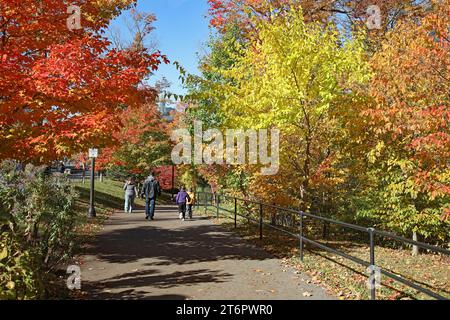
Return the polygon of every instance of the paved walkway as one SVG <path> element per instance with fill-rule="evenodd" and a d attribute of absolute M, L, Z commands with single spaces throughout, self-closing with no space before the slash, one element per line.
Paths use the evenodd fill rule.
<path fill-rule="evenodd" d="M 177 217 L 176 207 L 171 206 L 159 206 L 156 215 L 156 221 L 146 221 L 142 212 L 131 214 L 117 213 L 107 222 L 103 231 L 97 236 L 96 241 L 89 246 L 87 255 L 82 257 L 82 288 L 88 299 L 228 299 L 232 300 L 243 299 L 253 300 L 278 299 L 334 299 L 321 288 L 315 285 L 306 283 L 309 277 L 287 269 L 279 261 L 261 249 L 247 243 L 231 232 L 227 232 L 221 227 L 213 224 L 210 220 L 198 217 L 191 221 L 182 222 Z"/>

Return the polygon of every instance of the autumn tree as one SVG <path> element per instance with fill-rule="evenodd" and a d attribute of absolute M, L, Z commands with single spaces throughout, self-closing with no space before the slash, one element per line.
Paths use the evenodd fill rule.
<path fill-rule="evenodd" d="M 350 31 L 356 27 L 367 26 L 374 34 L 379 35 L 394 27 L 396 22 L 406 17 L 414 17 L 421 16 L 430 4 L 431 0 L 423 0 L 419 1 L 413 0 L 302 0 L 298 1 L 286 0 L 208 0 L 209 6 L 209 12 L 211 17 L 210 24 L 220 32 L 224 32 L 233 25 L 237 25 L 245 33 L 255 30 L 256 26 L 255 21 L 271 21 L 274 17 L 271 13 L 286 14 L 293 8 L 297 9 L 302 8 L 306 22 L 318 22 L 327 23 L 333 21 L 337 22 Z M 380 25 L 374 25 L 371 18 L 379 14 Z"/>
<path fill-rule="evenodd" d="M 99 160 L 98 158 L 99 169 L 107 170 L 112 174 L 119 178 L 123 178 L 132 175 L 142 178 L 148 175 L 151 170 L 168 164 L 170 160 L 171 145 L 169 139 L 167 128 L 167 124 L 162 118 L 154 103 L 148 103 L 135 108 L 126 108 L 120 115 L 122 126 L 118 131 L 113 134 L 112 138 L 114 145 L 103 150 Z"/>
<path fill-rule="evenodd" d="M 123 38 L 122 31 L 120 27 L 109 27 L 109 32 L 111 40 L 115 48 L 121 50 L 133 48 L 133 50 L 146 48 L 153 51 L 156 50 L 157 46 L 155 42 L 150 37 L 154 29 L 154 23 L 157 19 L 155 15 L 151 13 L 139 11 L 135 8 L 132 8 L 129 12 L 129 17 L 124 16 L 123 19 L 128 34 L 132 40 L 127 40 Z"/>
<path fill-rule="evenodd" d="M 448 26 L 450 22 L 448 12 L 450 1 L 433 1 L 434 8 L 425 18 L 417 22 L 403 22 L 390 32 L 380 51 L 376 53 L 371 62 L 374 73 L 374 77 L 370 89 L 370 94 L 373 98 L 373 105 L 362 113 L 370 122 L 370 133 L 373 138 L 372 148 L 369 154 L 370 164 L 368 168 L 371 185 L 366 191 L 366 206 L 362 213 L 377 219 L 387 228 L 422 237 L 448 238 L 448 217 L 450 205 L 450 174 L 449 170 L 450 156 L 450 137 L 449 133 L 450 115 L 450 88 L 449 31 Z"/>
<path fill-rule="evenodd" d="M 139 106 L 153 91 L 141 85 L 141 81 L 166 58 L 158 52 L 151 53 L 144 48 L 120 50 L 111 49 L 109 41 L 102 35 L 109 22 L 123 10 L 129 8 L 135 1 L 118 0 L 114 1 L 73 1 L 80 9 L 80 24 L 69 28 L 72 22 L 68 19 L 77 19 L 77 10 L 72 6 L 69 11 L 65 1 L 57 0 L 42 1 L 27 0 L 23 1 L 1 1 L 0 9 L 0 159 L 14 158 L 21 161 L 42 163 L 76 153 L 94 145 L 107 145 L 110 141 L 110 137 L 120 124 L 118 115 L 123 106 Z"/>
<path fill-rule="evenodd" d="M 329 134 L 333 132 L 334 121 L 329 115 L 332 110 L 350 107 L 348 102 L 352 100 L 351 85 L 367 80 L 367 70 L 364 66 L 364 49 L 356 34 L 354 40 L 340 43 L 338 31 L 331 25 L 325 27 L 318 23 L 305 23 L 302 11 L 291 10 L 288 16 L 282 16 L 271 22 L 262 22 L 258 28 L 260 42 L 256 46 L 256 50 L 247 48 L 232 70 L 223 72 L 238 85 L 228 85 L 223 87 L 228 97 L 221 105 L 228 116 L 227 125 L 232 127 L 238 125 L 244 128 L 268 128 L 277 127 L 282 130 L 281 155 L 280 162 L 284 164 L 280 176 L 291 176 L 286 181 L 285 192 L 293 195 L 307 207 L 311 205 L 312 178 L 322 163 L 334 157 L 336 151 L 328 144 Z M 260 177 L 257 184 L 261 185 L 265 177 Z M 270 184 L 271 177 L 266 177 Z"/>
<path fill-rule="evenodd" d="M 190 106 L 183 121 L 203 120 L 205 128 L 268 128 L 277 127 L 282 128 L 280 170 L 276 176 L 261 176 L 257 167 L 216 165 L 196 168 L 207 181 L 245 195 L 260 197 L 266 201 L 305 207 L 314 212 L 394 231 L 400 234 L 444 242 L 448 239 L 449 195 L 449 116 L 448 112 L 449 90 L 448 0 L 400 1 L 264 1 L 210 0 L 211 24 L 218 32 L 209 43 L 209 53 L 201 59 L 201 76 L 188 77 Z M 381 24 L 379 29 L 369 29 L 366 24 L 369 4 L 380 7 Z"/>

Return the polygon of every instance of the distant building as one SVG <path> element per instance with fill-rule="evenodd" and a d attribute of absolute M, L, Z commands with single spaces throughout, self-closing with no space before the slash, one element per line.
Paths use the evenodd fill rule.
<path fill-rule="evenodd" d="M 171 116 L 171 112 L 175 110 L 176 110 L 173 101 L 172 101 L 167 97 L 168 91 L 169 93 L 168 89 L 170 88 L 171 84 L 164 76 L 162 79 L 156 82 L 155 86 L 159 93 L 158 98 L 158 110 L 161 114 L 163 118 L 170 122 L 173 121 L 173 117 Z"/>

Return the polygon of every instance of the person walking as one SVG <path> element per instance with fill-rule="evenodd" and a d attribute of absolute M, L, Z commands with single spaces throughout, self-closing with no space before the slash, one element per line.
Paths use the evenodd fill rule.
<path fill-rule="evenodd" d="M 190 220 L 193 216 L 193 207 L 195 200 L 195 195 L 192 188 L 189 188 L 188 192 L 186 193 L 189 195 L 190 201 L 189 199 L 186 203 L 187 207 L 187 212 Z"/>
<path fill-rule="evenodd" d="M 60 161 L 59 165 L 58 170 L 59 173 L 64 174 L 66 170 L 66 168 L 63 161 Z"/>
<path fill-rule="evenodd" d="M 134 201 L 137 194 L 137 189 L 136 180 L 133 176 L 126 181 L 126 182 L 123 189 L 124 189 L 125 193 L 125 210 L 123 210 L 127 213 L 132 213 L 134 209 Z"/>
<path fill-rule="evenodd" d="M 176 197 L 176 199 L 175 199 L 179 209 L 179 218 L 184 221 L 185 221 L 186 207 L 186 203 L 191 200 L 190 197 L 183 187 L 182 186 Z"/>
<path fill-rule="evenodd" d="M 160 185 L 158 181 L 154 176 L 154 172 L 153 171 L 145 181 L 142 189 L 141 196 L 143 198 L 145 198 L 146 203 L 145 210 L 146 220 L 154 220 L 154 216 L 156 204 L 157 197 L 161 195 L 161 190 Z"/>

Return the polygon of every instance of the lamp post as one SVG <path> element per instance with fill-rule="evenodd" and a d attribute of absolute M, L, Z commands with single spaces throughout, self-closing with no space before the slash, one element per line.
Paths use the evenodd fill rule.
<path fill-rule="evenodd" d="M 95 160 L 98 156 L 98 149 L 89 149 L 89 156 L 92 160 L 91 171 L 91 176 L 90 197 L 90 203 L 88 215 L 89 218 L 95 218 L 96 216 L 96 212 L 94 204 L 94 200 L 95 182 Z"/>

